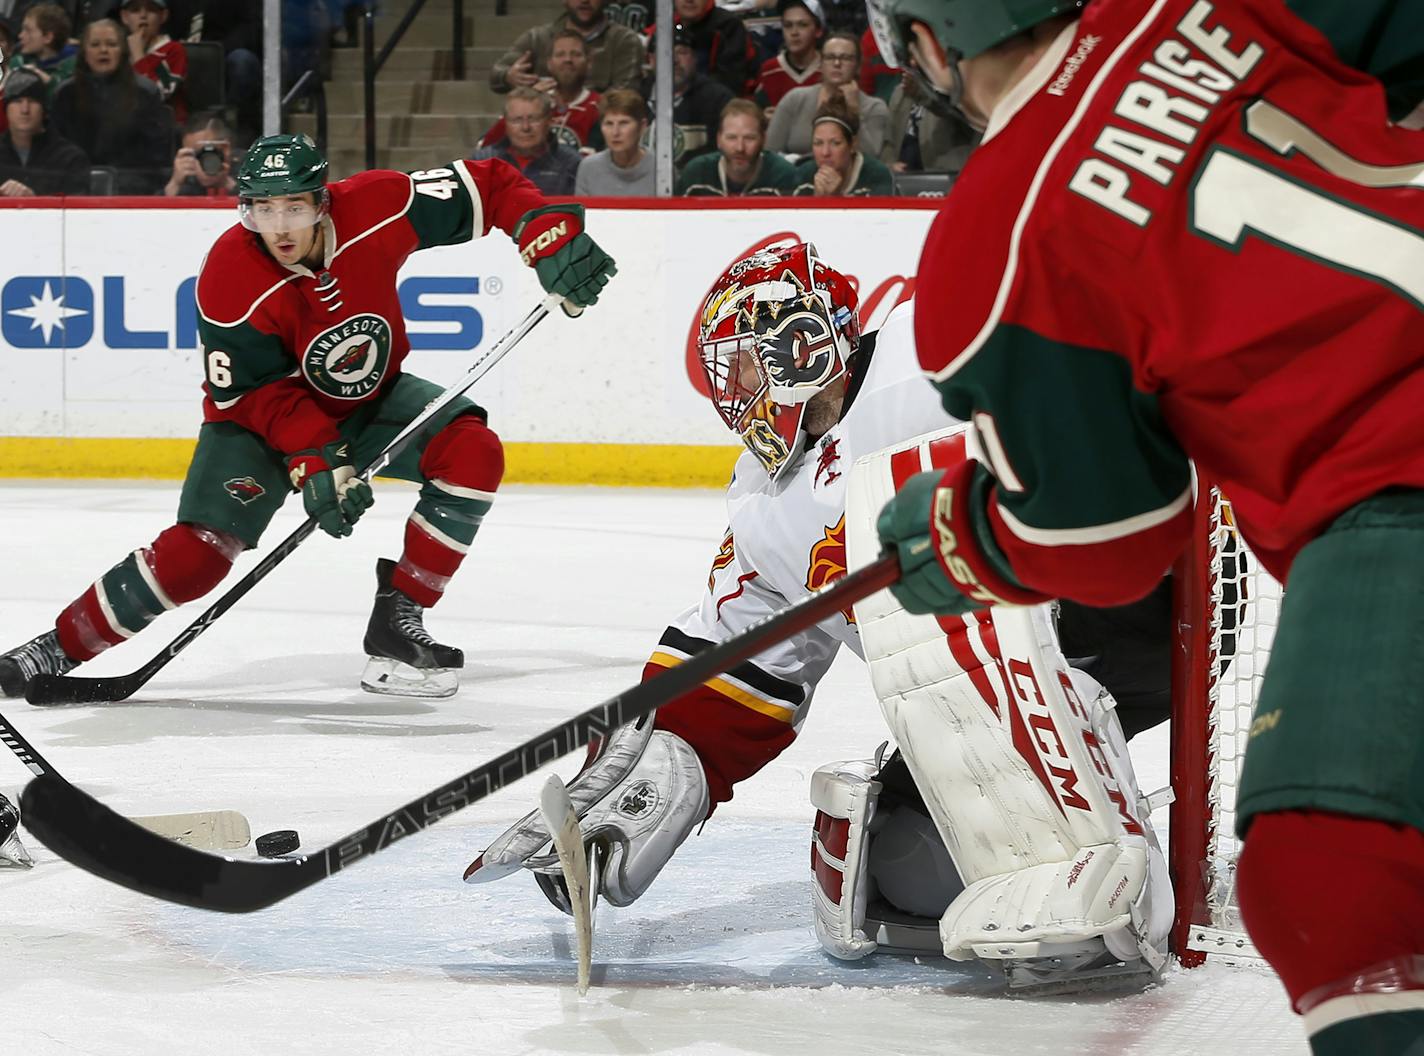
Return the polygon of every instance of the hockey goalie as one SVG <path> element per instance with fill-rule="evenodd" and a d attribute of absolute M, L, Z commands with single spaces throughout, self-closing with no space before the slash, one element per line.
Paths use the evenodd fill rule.
<path fill-rule="evenodd" d="M 1166 869 L 1134 777 L 1113 696 L 1092 676 L 1066 662 L 1049 606 L 995 609 L 960 618 L 911 616 L 884 592 L 733 669 L 598 744 L 568 789 L 590 860 L 600 863 L 595 894 L 620 907 L 641 896 L 688 835 L 796 737 L 817 686 L 842 644 L 864 657 L 896 752 L 819 767 L 811 783 L 814 924 L 820 943 L 834 957 L 857 960 L 879 949 L 984 961 L 1003 969 L 1011 986 L 1071 985 L 1111 975 L 1151 978 L 1160 970 L 1172 904 Z M 729 523 L 700 601 L 669 625 L 644 669 L 647 679 L 876 557 L 875 516 L 903 479 L 969 459 L 990 432 L 950 421 L 917 372 L 911 303 L 898 306 L 878 332 L 861 334 L 853 285 L 802 243 L 779 244 L 738 261 L 725 271 L 704 304 L 699 321 L 700 353 L 717 411 L 746 444 L 726 493 Z M 502 835 L 467 868 L 465 880 L 482 883 L 528 868 L 553 902 L 568 911 L 569 900 L 546 825 L 536 810 Z M 1121 648 L 1141 610 L 1114 613 L 1075 607 L 1058 614 L 1076 652 L 1097 662 Z M 1166 717 L 1159 699 L 1130 676 L 1122 681 L 1143 704 L 1131 717 L 1135 729 Z"/>

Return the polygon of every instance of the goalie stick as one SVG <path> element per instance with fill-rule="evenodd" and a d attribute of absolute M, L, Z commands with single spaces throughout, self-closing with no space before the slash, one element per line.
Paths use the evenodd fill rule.
<path fill-rule="evenodd" d="M 315 853 L 281 861 L 252 861 L 207 854 L 157 838 L 69 783 L 48 775 L 37 776 L 26 787 L 20 800 L 29 831 L 60 856 L 98 876 L 141 893 L 201 909 L 245 913 L 268 907 L 423 829 L 615 729 L 652 712 L 721 673 L 898 580 L 899 560 L 892 552 L 802 600 L 749 626 L 746 630 L 516 746 Z"/>
<path fill-rule="evenodd" d="M 134 817 L 129 819 L 149 831 L 169 839 L 200 850 L 231 849 L 246 846 L 250 839 L 250 827 L 246 818 L 236 811 L 220 810 Z M 14 728 L 4 716 L 0 714 L 0 739 L 32 773 L 38 776 L 47 774 L 59 781 L 69 783 Z"/>
<path fill-rule="evenodd" d="M 580 995 L 586 994 L 590 985 L 592 944 L 597 893 L 597 880 L 591 870 L 591 858 L 597 859 L 597 849 L 591 857 L 585 847 L 578 817 L 563 781 L 557 774 L 550 776 L 540 793 L 540 811 L 557 853 L 564 880 L 577 938 L 577 990 Z"/>
<path fill-rule="evenodd" d="M 316 518 L 309 517 L 150 661 L 127 675 L 93 677 L 38 674 L 26 689 L 27 702 L 39 706 L 81 703 L 114 703 L 132 696 L 303 543 L 317 528 Z M 471 387 L 563 300 L 557 295 L 549 295 L 497 343 L 474 361 L 463 376 L 440 394 L 383 449 L 359 475 L 367 482 L 384 469 L 413 441 L 425 424 Z"/>

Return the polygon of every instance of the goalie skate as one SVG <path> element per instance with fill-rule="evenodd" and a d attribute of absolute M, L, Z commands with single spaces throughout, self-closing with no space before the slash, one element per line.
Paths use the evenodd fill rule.
<path fill-rule="evenodd" d="M 445 698 L 454 695 L 458 688 L 458 670 L 463 667 L 463 651 L 436 642 L 424 628 L 422 606 L 390 583 L 396 564 L 386 558 L 377 561 L 378 591 L 364 641 L 368 662 L 361 678 L 362 689 L 375 694 L 435 698 Z"/>
<path fill-rule="evenodd" d="M 1016 994 L 1037 996 L 1097 992 L 1134 992 L 1160 980 L 1158 972 L 1143 959 L 1123 960 L 1109 950 L 1101 939 L 1091 939 L 1078 943 L 1063 944 L 1060 948 L 1042 950 L 1044 955 L 1036 958 L 1000 962 L 1006 978 L 1009 991 Z"/>
<path fill-rule="evenodd" d="M 21 842 L 18 830 L 20 814 L 17 806 L 4 796 L 0 794 L 0 866 L 12 865 L 24 868 L 33 868 L 34 862 Z"/>

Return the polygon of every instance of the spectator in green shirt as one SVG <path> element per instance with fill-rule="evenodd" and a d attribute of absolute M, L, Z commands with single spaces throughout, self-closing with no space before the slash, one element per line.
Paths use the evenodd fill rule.
<path fill-rule="evenodd" d="M 797 184 L 795 168 L 784 156 L 765 150 L 767 121 L 763 109 L 748 99 L 734 99 L 726 104 L 719 115 L 716 140 L 717 152 L 696 157 L 689 161 L 681 173 L 676 190 L 677 195 L 733 197 L 737 196 L 790 194 Z"/>
<path fill-rule="evenodd" d="M 813 120 L 811 157 L 802 161 L 796 168 L 798 185 L 793 193 L 798 196 L 869 196 L 892 195 L 894 191 L 893 177 L 888 167 L 877 158 L 861 151 L 858 145 L 859 119 L 841 100 L 832 99 L 820 108 Z"/>
<path fill-rule="evenodd" d="M 29 8 L 23 16 L 18 34 L 18 48 L 7 64 L 12 69 L 27 69 L 39 76 L 47 88 L 47 103 L 53 100 L 54 91 L 60 83 L 73 75 L 78 51 L 77 45 L 69 40 L 73 25 L 64 7 L 54 3 L 42 3 Z"/>

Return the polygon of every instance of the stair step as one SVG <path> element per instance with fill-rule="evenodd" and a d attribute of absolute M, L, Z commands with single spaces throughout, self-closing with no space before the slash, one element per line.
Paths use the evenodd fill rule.
<path fill-rule="evenodd" d="M 495 120 L 493 114 L 433 114 L 397 115 L 383 114 L 376 117 L 376 144 L 382 147 L 417 147 L 442 145 L 462 156 L 472 152 L 480 138 Z M 365 132 L 364 117 L 357 115 L 331 115 L 328 124 L 329 150 L 363 147 Z M 315 135 L 316 118 L 310 114 L 289 115 L 287 122 L 290 130 Z"/>
<path fill-rule="evenodd" d="M 411 80 L 420 79 L 447 80 L 453 76 L 453 51 L 448 47 L 413 47 L 403 42 L 390 55 L 378 74 L 378 82 L 387 79 Z M 466 78 L 471 81 L 486 82 L 489 70 L 505 51 L 505 46 L 495 47 L 465 47 Z M 360 49 L 335 49 L 332 53 L 332 81 L 361 81 L 363 76 L 362 53 Z"/>
<path fill-rule="evenodd" d="M 502 113 L 505 98 L 497 94 L 483 81 L 442 81 L 391 79 L 381 75 L 376 82 L 376 113 L 388 115 Z M 332 115 L 364 115 L 364 86 L 360 81 L 327 83 L 326 90 L 328 113 Z"/>
<path fill-rule="evenodd" d="M 505 17 L 473 16 L 466 12 L 463 21 L 465 46 L 508 47 L 524 31 L 551 22 L 553 16 L 542 10 L 527 11 L 520 9 Z M 452 18 L 448 12 L 438 13 L 423 11 L 409 26 L 398 47 L 449 47 L 452 39 Z M 399 17 L 382 16 L 375 19 L 375 38 L 377 50 L 384 46 L 399 22 Z"/>

